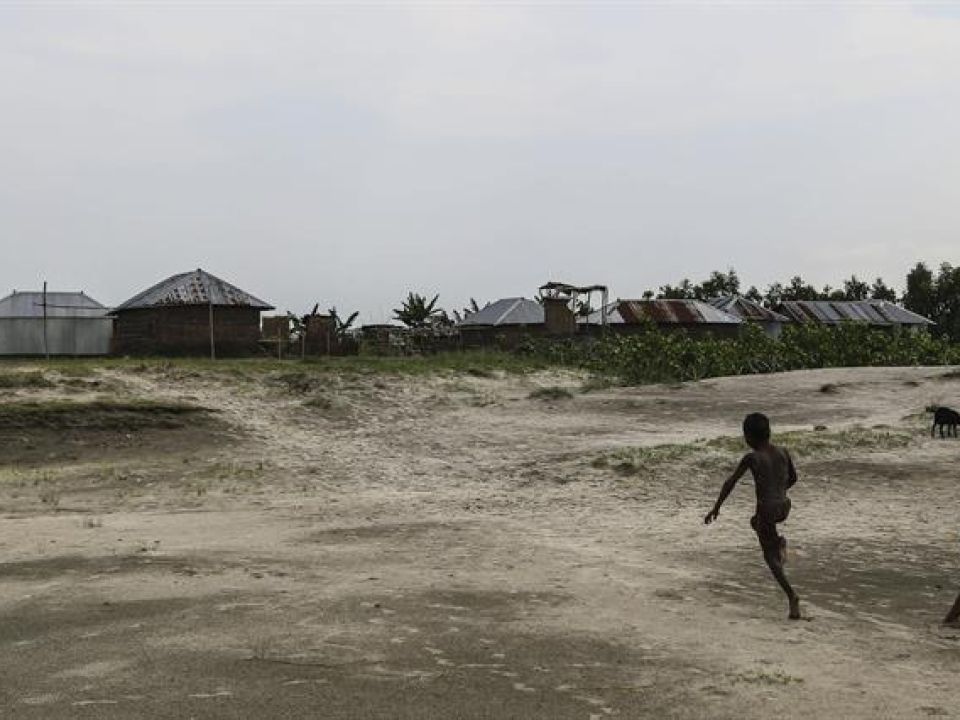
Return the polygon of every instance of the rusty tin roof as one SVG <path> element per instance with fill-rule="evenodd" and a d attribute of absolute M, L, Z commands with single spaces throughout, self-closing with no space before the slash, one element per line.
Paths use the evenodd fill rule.
<path fill-rule="evenodd" d="M 649 320 L 659 325 L 727 325 L 740 324 L 742 319 L 699 300 L 653 299 L 651 300 L 617 300 L 609 304 L 606 309 L 608 324 L 640 324 Z M 578 321 L 584 324 L 598 324 L 602 323 L 601 310 L 596 310 L 586 318 Z"/>
<path fill-rule="evenodd" d="M 649 300 L 619 300 L 613 305 L 625 324 L 639 324 L 649 320 L 659 325 L 734 325 L 742 322 L 739 318 L 699 300 L 679 299 L 653 299 Z"/>
<path fill-rule="evenodd" d="M 774 323 L 790 322 L 790 318 L 764 307 L 758 303 L 742 296 L 731 295 L 712 298 L 706 302 L 713 307 L 728 313 L 748 322 Z"/>
<path fill-rule="evenodd" d="M 140 293 L 117 307 L 115 311 L 161 307 L 206 305 L 248 307 L 263 310 L 275 309 L 271 305 L 222 280 L 205 271 L 199 270 L 174 275 Z"/>

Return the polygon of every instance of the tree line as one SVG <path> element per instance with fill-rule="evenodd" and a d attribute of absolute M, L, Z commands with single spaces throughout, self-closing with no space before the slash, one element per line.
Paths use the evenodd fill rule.
<path fill-rule="evenodd" d="M 879 276 L 870 283 L 853 274 L 836 287 L 828 285 L 818 289 L 798 275 L 784 283 L 775 282 L 762 291 L 753 285 L 744 290 L 736 270 L 714 271 L 703 282 L 695 283 L 685 278 L 675 285 L 663 285 L 658 290 L 644 293 L 645 298 L 706 300 L 723 295 L 740 295 L 771 309 L 786 301 L 847 300 L 881 300 L 900 303 L 908 309 L 931 319 L 936 323 L 935 334 L 948 336 L 952 341 L 960 341 L 960 268 L 943 262 L 935 272 L 923 262 L 918 262 L 906 275 L 902 296 Z"/>

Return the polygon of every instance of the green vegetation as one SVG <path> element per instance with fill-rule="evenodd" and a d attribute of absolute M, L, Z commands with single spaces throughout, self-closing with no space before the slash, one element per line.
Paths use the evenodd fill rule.
<path fill-rule="evenodd" d="M 338 357 L 317 357 L 276 359 L 271 357 L 210 359 L 204 358 L 60 358 L 49 360 L 0 360 L 0 369 L 10 368 L 10 375 L 42 366 L 46 370 L 76 377 L 94 375 L 99 370 L 156 374 L 177 378 L 221 375 L 241 379 L 282 371 L 314 374 L 403 375 L 424 375 L 450 373 L 464 373 L 479 377 L 495 377 L 498 373 L 521 374 L 536 371 L 555 365 L 545 359 L 496 350 L 470 350 L 468 351 L 408 356 L 381 356 L 369 355 Z"/>
<path fill-rule="evenodd" d="M 740 436 L 725 436 L 683 444 L 666 444 L 622 449 L 596 457 L 589 464 L 596 469 L 610 469 L 623 476 L 654 475 L 659 471 L 683 463 L 707 470 L 714 470 L 727 465 L 731 470 L 735 457 L 749 450 Z M 774 440 L 777 444 L 787 448 L 798 457 L 813 456 L 824 458 L 851 450 L 880 452 L 907 447 L 920 441 L 922 433 L 884 429 L 853 427 L 835 431 L 796 431 L 778 432 Z"/>
<path fill-rule="evenodd" d="M 669 383 L 698 380 L 711 377 L 776 372 L 813 368 L 875 366 L 960 365 L 960 346 L 926 333 L 880 331 L 853 323 L 836 327 L 805 325 L 785 327 L 779 339 L 772 338 L 755 326 L 747 325 L 739 338 L 694 338 L 683 332 L 659 332 L 654 327 L 634 335 L 612 335 L 590 342 L 528 341 L 521 350 L 529 357 L 536 357 L 547 363 L 573 365 L 601 374 L 611 375 L 628 384 Z"/>
<path fill-rule="evenodd" d="M 44 372 L 36 371 L 30 372 L 9 372 L 0 374 L 0 389 L 47 388 L 55 387 L 55 383 L 45 376 Z"/>
<path fill-rule="evenodd" d="M 7 429 L 38 429 L 133 430 L 147 428 L 178 428 L 206 419 L 210 411 L 201 407 L 178 403 L 169 403 L 146 401 L 108 401 L 72 402 L 59 400 L 47 402 L 12 402 L 0 404 L 0 427 Z"/>
<path fill-rule="evenodd" d="M 530 393 L 529 397 L 532 399 L 547 401 L 556 401 L 572 399 L 573 395 L 569 390 L 558 386 L 549 386 L 536 389 Z"/>

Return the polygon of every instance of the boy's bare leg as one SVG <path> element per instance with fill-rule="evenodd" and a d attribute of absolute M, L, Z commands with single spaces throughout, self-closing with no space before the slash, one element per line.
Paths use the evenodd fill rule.
<path fill-rule="evenodd" d="M 799 598 L 787 579 L 784 572 L 782 564 L 780 560 L 780 546 L 773 548 L 764 548 L 763 552 L 764 558 L 774 577 L 787 596 L 789 603 L 789 619 L 800 619 Z"/>
<path fill-rule="evenodd" d="M 946 624 L 955 624 L 960 622 L 960 595 L 958 595 L 957 599 L 945 618 L 943 622 Z"/>

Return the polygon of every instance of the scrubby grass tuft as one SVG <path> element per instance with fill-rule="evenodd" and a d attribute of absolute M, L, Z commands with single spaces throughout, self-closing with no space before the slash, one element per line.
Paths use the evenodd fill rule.
<path fill-rule="evenodd" d="M 530 393 L 529 397 L 532 399 L 547 401 L 553 401 L 568 400 L 573 398 L 573 394 L 567 389 L 557 386 L 549 386 L 536 389 Z"/>
<path fill-rule="evenodd" d="M 682 463 L 702 469 L 713 470 L 726 465 L 731 467 L 738 455 L 749 451 L 741 436 L 728 436 L 682 444 L 667 444 L 622 449 L 596 457 L 589 462 L 594 469 L 611 469 L 620 475 L 654 475 L 660 470 Z M 798 458 L 815 456 L 821 458 L 853 450 L 880 452 L 908 447 L 920 441 L 920 435 L 913 431 L 857 427 L 836 431 L 794 431 L 777 433 L 773 441 L 789 450 Z"/>
<path fill-rule="evenodd" d="M 33 371 L 31 372 L 16 372 L 0 373 L 0 388 L 7 389 L 20 389 L 31 388 L 38 389 L 55 387 L 55 383 L 48 378 L 42 371 Z"/>
<path fill-rule="evenodd" d="M 585 394 L 591 392 L 609 389 L 617 384 L 612 378 L 600 375 L 594 375 L 582 383 L 580 390 L 580 392 Z"/>
<path fill-rule="evenodd" d="M 209 409 L 181 403 L 170 403 L 147 401 L 97 401 L 85 402 L 51 401 L 47 402 L 17 402 L 0 404 L 0 428 L 65 430 L 70 429 L 99 430 L 131 430 L 149 428 L 171 429 L 184 427 L 188 424 L 208 419 Z"/>

